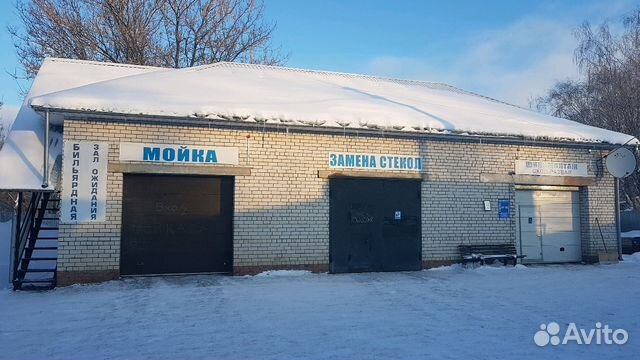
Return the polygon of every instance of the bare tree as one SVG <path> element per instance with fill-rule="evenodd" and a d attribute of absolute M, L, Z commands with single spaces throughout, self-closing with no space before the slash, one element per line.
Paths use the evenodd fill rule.
<path fill-rule="evenodd" d="M 181 68 L 223 61 L 238 61 L 255 63 L 280 64 L 285 58 L 270 43 L 275 26 L 264 21 L 264 4 L 259 0 L 34 0 L 29 1 L 19 0 L 16 7 L 23 28 L 9 27 L 18 54 L 28 78 L 33 77 L 46 56 Z"/>
<path fill-rule="evenodd" d="M 539 110 L 590 125 L 601 127 L 633 135 L 640 140 L 640 8 L 622 18 L 623 31 L 619 33 L 612 31 L 608 22 L 595 27 L 585 22 L 575 33 L 579 41 L 579 45 L 575 52 L 575 61 L 581 73 L 581 78 L 557 83 L 544 97 L 538 98 L 536 102 Z M 622 182 L 621 191 L 622 201 L 640 210 L 640 177 L 637 172 Z"/>
<path fill-rule="evenodd" d="M 161 61 L 163 65 L 174 67 L 186 67 L 222 61 L 238 61 L 252 63 L 279 64 L 283 59 L 269 45 L 274 26 L 264 24 L 262 20 L 263 14 L 263 4 L 255 1 L 237 1 L 232 0 L 210 1 L 186 0 L 166 0 L 163 10 L 163 34 L 166 38 Z"/>

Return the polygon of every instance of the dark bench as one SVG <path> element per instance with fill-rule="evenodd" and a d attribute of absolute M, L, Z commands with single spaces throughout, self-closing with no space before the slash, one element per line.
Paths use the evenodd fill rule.
<path fill-rule="evenodd" d="M 517 262 L 517 259 L 522 259 L 527 255 L 518 255 L 514 244 L 495 244 L 493 245 L 459 245 L 459 249 L 462 259 L 463 264 L 480 262 L 481 265 L 490 264 L 496 261 L 501 261 L 505 266 L 509 263 L 511 263 L 515 266 Z"/>

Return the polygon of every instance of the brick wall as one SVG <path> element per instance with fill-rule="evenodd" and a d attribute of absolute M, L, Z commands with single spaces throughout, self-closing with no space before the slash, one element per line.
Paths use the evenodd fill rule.
<path fill-rule="evenodd" d="M 478 142 L 463 142 L 277 132 L 219 129 L 203 127 L 152 125 L 137 123 L 116 123 L 67 120 L 64 125 L 64 141 L 109 141 L 109 162 L 118 164 L 119 142 L 138 142 L 228 146 L 238 147 L 240 151 L 240 166 L 251 167 L 251 176 L 236 176 L 234 227 L 234 267 L 239 273 L 261 268 L 302 267 L 325 269 L 328 262 L 329 232 L 328 179 L 318 178 L 318 170 L 327 170 L 327 154 L 332 151 L 419 154 L 424 158 L 426 172 L 422 187 L 422 203 L 423 260 L 428 264 L 444 263 L 458 258 L 456 246 L 462 243 L 515 241 L 515 219 L 500 221 L 497 216 L 497 199 L 515 197 L 513 184 L 480 183 L 480 173 L 508 175 L 513 172 L 515 159 L 587 162 L 590 174 L 597 176 L 597 185 L 582 188 L 582 230 L 585 256 L 593 255 L 598 247 L 594 242 L 596 231 L 598 243 L 601 236 L 594 226 L 595 216 L 602 222 L 605 240 L 615 248 L 615 232 L 613 180 L 599 169 L 596 160 L 603 154 L 582 149 L 485 144 Z M 107 218 L 106 223 L 87 225 L 61 224 L 58 266 L 61 282 L 78 273 L 101 272 L 118 275 L 123 174 L 110 171 L 108 183 Z M 483 200 L 491 200 L 492 212 L 483 211 Z"/>
<path fill-rule="evenodd" d="M 512 192 L 512 186 L 508 184 L 486 184 L 462 182 L 430 182 L 423 182 L 422 190 L 423 194 L 422 223 L 423 253 L 423 260 L 457 260 L 459 256 L 457 246 L 461 244 L 486 243 L 508 243 L 515 241 L 515 218 L 504 220 L 499 219 L 497 213 L 499 199 L 513 199 Z M 491 205 L 491 211 L 484 211 L 484 200 L 489 200 Z"/>

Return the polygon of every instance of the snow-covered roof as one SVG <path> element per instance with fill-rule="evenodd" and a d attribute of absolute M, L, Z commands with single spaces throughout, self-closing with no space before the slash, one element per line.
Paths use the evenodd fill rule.
<path fill-rule="evenodd" d="M 163 117 L 188 117 L 224 119 L 253 122 L 267 120 L 267 123 L 317 126 L 380 129 L 415 132 L 454 133 L 458 134 L 508 136 L 576 142 L 601 142 L 620 144 L 628 142 L 632 137 L 622 134 L 535 112 L 439 83 L 381 78 L 370 76 L 234 63 L 218 63 L 193 68 L 137 74 L 63 90 L 35 97 L 30 102 L 32 106 L 54 109 L 123 114 L 148 115 Z"/>
<path fill-rule="evenodd" d="M 103 112 L 121 114 L 220 119 L 245 122 L 264 121 L 275 124 L 324 127 L 379 129 L 420 133 L 447 133 L 520 137 L 575 142 L 597 142 L 614 144 L 637 143 L 631 136 L 541 114 L 439 83 L 391 79 L 360 75 L 233 63 L 222 63 L 179 70 L 73 60 L 48 58 L 44 62 L 0 152 L 0 190 L 40 190 L 42 181 L 44 128 L 42 118 L 31 107 L 66 111 Z M 51 170 L 61 154 L 62 144 L 61 134 L 53 131 L 49 142 Z M 56 186 L 56 176 L 51 176 L 50 190 Z"/>
<path fill-rule="evenodd" d="M 34 80 L 31 89 L 18 113 L 15 121 L 11 127 L 4 145 L 0 151 L 0 190 L 42 190 L 44 128 L 42 119 L 28 104 L 30 100 L 37 96 L 107 80 L 160 70 L 156 68 L 135 66 L 108 64 L 93 62 L 49 58 L 44 61 L 37 76 Z M 62 138 L 60 133 L 51 130 L 49 148 L 50 162 L 50 170 L 54 168 L 53 164 L 60 155 L 62 148 Z M 52 175 L 49 189 L 54 189 L 56 177 Z"/>
<path fill-rule="evenodd" d="M 19 108 L 5 104 L 0 107 L 0 123 L 2 126 L 2 130 L 4 134 L 8 133 L 17 115 Z"/>

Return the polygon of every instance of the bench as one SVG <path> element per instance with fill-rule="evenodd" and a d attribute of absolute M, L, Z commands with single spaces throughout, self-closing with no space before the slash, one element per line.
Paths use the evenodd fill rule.
<path fill-rule="evenodd" d="M 500 244 L 488 245 L 485 244 L 481 245 L 459 245 L 459 249 L 462 259 L 463 264 L 479 262 L 481 265 L 493 263 L 495 261 L 501 261 L 505 266 L 511 262 L 515 267 L 517 260 L 523 258 L 527 255 L 518 255 L 514 244 Z"/>

